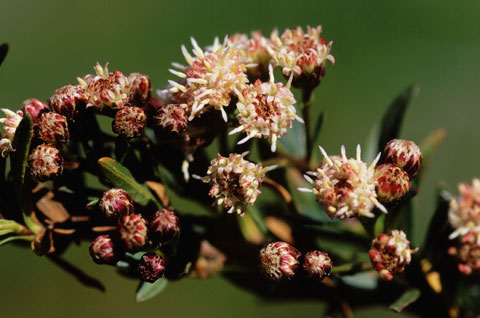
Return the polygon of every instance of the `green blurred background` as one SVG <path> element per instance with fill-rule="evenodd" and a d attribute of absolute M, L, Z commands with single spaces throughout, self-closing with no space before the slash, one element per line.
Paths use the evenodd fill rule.
<path fill-rule="evenodd" d="M 326 120 L 320 141 L 330 154 L 338 153 L 341 144 L 345 144 L 348 152 L 353 153 L 355 144 L 364 142 L 372 125 L 380 118 L 388 105 L 398 93 L 414 82 L 422 87 L 420 94 L 408 112 L 402 132 L 403 138 L 419 141 L 431 130 L 442 127 L 448 132 L 421 190 L 419 222 L 425 226 L 432 214 L 435 186 L 440 181 L 446 181 L 454 190 L 458 181 L 468 181 L 478 174 L 480 154 L 479 144 L 480 92 L 480 1 L 419 1 L 258 1 L 130 1 L 0 0 L 0 42 L 10 42 L 10 54 L 0 69 L 0 107 L 19 109 L 24 99 L 32 97 L 46 100 L 56 88 L 75 82 L 75 78 L 91 72 L 95 62 L 110 62 L 110 70 L 147 73 L 157 89 L 173 77 L 167 70 L 172 61 L 183 62 L 179 47 L 193 35 L 202 46 L 210 44 L 214 37 L 258 29 L 269 35 L 271 29 L 322 24 L 326 39 L 334 41 L 332 52 L 337 63 L 328 69 L 323 83 L 316 93 L 314 108 L 327 110 Z M 105 294 L 83 287 L 71 277 L 29 250 L 8 246 L 0 248 L 0 317 L 143 317 L 157 315 L 209 317 L 244 317 L 321 316 L 322 302 L 265 303 L 220 278 L 205 281 L 185 280 L 170 285 L 165 292 L 153 300 L 142 304 L 134 304 L 135 282 L 119 276 L 110 268 L 92 264 L 85 245 L 71 247 L 65 257 L 105 283 L 107 290 Z M 386 309 L 355 309 L 356 317 L 398 317 Z M 414 245 L 422 242 L 424 233 L 419 229 L 413 239 Z"/>

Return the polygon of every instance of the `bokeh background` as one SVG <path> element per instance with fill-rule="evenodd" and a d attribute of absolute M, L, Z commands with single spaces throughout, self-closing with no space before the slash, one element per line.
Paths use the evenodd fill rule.
<path fill-rule="evenodd" d="M 24 99 L 32 97 L 46 100 L 56 88 L 75 82 L 75 78 L 91 72 L 95 62 L 110 62 L 110 69 L 128 73 L 137 71 L 150 75 L 154 87 L 161 88 L 172 76 L 167 70 L 172 61 L 184 62 L 179 47 L 193 35 L 202 46 L 212 43 L 214 37 L 257 29 L 269 34 L 271 29 L 322 24 L 326 39 L 334 41 L 332 52 L 337 63 L 328 69 L 323 83 L 316 92 L 315 111 L 326 110 L 326 120 L 321 135 L 321 143 L 329 153 L 337 153 L 342 143 L 352 152 L 356 143 L 364 143 L 370 129 L 396 95 L 412 83 L 420 85 L 420 94 L 408 111 L 402 131 L 403 138 L 419 141 L 431 130 L 442 127 L 448 132 L 420 192 L 420 213 L 415 216 L 421 225 L 429 221 L 433 211 L 435 188 L 439 181 L 444 181 L 454 189 L 457 183 L 479 175 L 480 150 L 479 146 L 480 90 L 480 2 L 467 0 L 457 1 L 426 0 L 418 1 L 340 1 L 336 0 L 296 1 L 261 1 L 257 0 L 229 1 L 134 1 L 0 0 L 0 42 L 10 42 L 10 54 L 0 69 L 0 107 L 19 109 Z M 7 246 L 0 248 L 0 317 L 141 317 L 163 315 L 167 317 L 254 317 L 321 316 L 323 302 L 266 303 L 218 277 L 207 281 L 187 280 L 171 284 L 164 293 L 147 303 L 134 304 L 136 282 L 119 276 L 112 269 L 92 264 L 85 245 L 71 247 L 65 257 L 105 283 L 107 290 L 105 294 L 83 287 L 44 258 L 37 257 L 30 250 Z M 356 317 L 401 317 L 381 308 L 355 308 Z M 418 244 L 422 242 L 424 233 L 420 229 L 411 240 Z"/>

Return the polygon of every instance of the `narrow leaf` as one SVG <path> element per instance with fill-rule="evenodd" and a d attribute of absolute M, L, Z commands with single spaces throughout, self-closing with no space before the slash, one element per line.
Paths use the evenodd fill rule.
<path fill-rule="evenodd" d="M 253 220 L 250 211 L 243 216 L 243 217 L 239 216 L 237 217 L 239 224 L 240 229 L 243 236 L 246 241 L 251 243 L 254 244 L 261 244 L 264 242 L 264 238 L 262 233 L 259 229 L 259 228 Z"/>
<path fill-rule="evenodd" d="M 6 238 L 2 240 L 0 240 L 0 246 L 1 246 L 11 241 L 18 240 L 32 241 L 33 239 L 34 238 L 30 235 L 25 235 L 23 236 L 11 236 Z"/>
<path fill-rule="evenodd" d="M 142 206 L 147 206 L 150 201 L 153 201 L 160 207 L 146 185 L 140 184 L 136 181 L 130 171 L 123 165 L 111 158 L 107 157 L 101 157 L 98 161 L 104 180 L 108 185 L 123 189 L 129 193 L 135 202 Z"/>
<path fill-rule="evenodd" d="M 418 87 L 413 85 L 405 90 L 405 91 L 394 100 L 383 117 L 381 124 L 380 137 L 378 141 L 378 151 L 382 150 L 386 143 L 391 140 L 398 137 L 401 126 L 406 110 L 408 106 L 414 99 L 418 95 L 419 89 Z"/>
<path fill-rule="evenodd" d="M 419 185 L 430 165 L 434 156 L 440 145 L 443 141 L 446 135 L 446 129 L 437 129 L 428 134 L 423 140 L 420 144 L 420 148 L 422 152 L 423 157 L 422 166 L 415 180 L 418 186 Z"/>
<path fill-rule="evenodd" d="M 136 302 L 143 302 L 153 298 L 154 297 L 165 289 L 167 285 L 168 281 L 166 278 L 161 278 L 154 282 L 155 283 L 142 282 L 139 287 L 136 293 Z"/>
<path fill-rule="evenodd" d="M 24 191 L 25 175 L 30 144 L 33 126 L 32 118 L 28 113 L 21 121 L 16 130 L 12 145 L 15 150 L 10 156 L 11 160 L 12 178 L 13 176 L 14 187 L 19 204 L 23 209 L 24 203 Z"/>
<path fill-rule="evenodd" d="M 1 66 L 7 55 L 9 49 L 9 45 L 8 43 L 4 43 L 0 45 L 0 66 Z"/>
<path fill-rule="evenodd" d="M 280 150 L 282 147 L 286 152 L 286 153 L 294 155 L 295 157 L 302 158 L 305 156 L 306 142 L 304 130 L 304 125 L 297 121 L 294 121 L 291 128 L 286 135 L 279 139 L 279 146 L 283 146 L 281 147 L 276 147 Z"/>
<path fill-rule="evenodd" d="M 394 311 L 398 313 L 399 313 L 405 308 L 409 305 L 416 301 L 420 296 L 421 294 L 420 290 L 415 288 L 416 289 L 409 289 L 402 294 L 393 304 L 391 304 L 389 308 Z"/>

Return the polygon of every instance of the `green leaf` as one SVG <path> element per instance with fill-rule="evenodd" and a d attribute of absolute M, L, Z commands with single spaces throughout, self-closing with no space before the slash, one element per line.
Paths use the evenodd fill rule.
<path fill-rule="evenodd" d="M 422 166 L 415 180 L 416 184 L 419 185 L 430 165 L 435 154 L 446 135 L 446 129 L 437 129 L 428 134 L 422 141 L 419 146 L 422 152 L 423 157 Z"/>
<path fill-rule="evenodd" d="M 399 313 L 405 308 L 409 305 L 416 301 L 420 296 L 422 292 L 418 289 L 414 288 L 415 289 L 409 289 L 404 292 L 393 304 L 391 304 L 389 308 L 394 311 L 398 313 Z"/>
<path fill-rule="evenodd" d="M 0 246 L 1 246 L 7 243 L 12 241 L 17 240 L 33 241 L 33 236 L 29 235 L 25 235 L 21 236 L 10 236 L 2 240 L 0 240 Z"/>
<path fill-rule="evenodd" d="M 4 43 L 0 45 L 0 66 L 1 66 L 7 55 L 9 49 L 9 45 L 8 43 Z"/>
<path fill-rule="evenodd" d="M 288 130 L 287 134 L 278 140 L 279 144 L 279 151 L 283 149 L 287 153 L 299 158 L 303 158 L 305 156 L 306 142 L 304 130 L 304 125 L 297 121 L 293 121 L 292 128 Z"/>
<path fill-rule="evenodd" d="M 355 288 L 369 290 L 373 290 L 377 288 L 378 284 L 378 274 L 374 271 L 369 271 L 365 272 L 361 272 L 353 275 L 349 275 L 340 277 L 342 282 L 347 285 Z"/>
<path fill-rule="evenodd" d="M 422 251 L 422 255 L 427 256 L 437 244 L 436 244 L 442 233 L 445 229 L 448 224 L 448 214 L 450 198 L 453 197 L 445 190 L 439 189 L 437 196 L 437 206 L 429 224 L 425 241 L 429 243 L 424 245 L 424 250 Z"/>
<path fill-rule="evenodd" d="M 137 183 L 130 171 L 123 165 L 111 158 L 107 157 L 101 157 L 98 161 L 103 178 L 108 185 L 123 189 L 129 193 L 135 202 L 142 206 L 147 206 L 152 201 L 159 207 L 161 207 L 152 194 L 146 185 Z"/>
<path fill-rule="evenodd" d="M 417 95 L 419 91 L 418 87 L 413 85 L 408 88 L 397 97 L 391 104 L 384 115 L 380 123 L 373 126 L 369 134 L 365 147 L 365 159 L 369 162 L 374 159 L 378 152 L 382 151 L 387 142 L 398 137 L 405 113 L 408 106 L 414 99 Z"/>
<path fill-rule="evenodd" d="M 248 206 L 247 208 L 247 212 L 251 217 L 255 224 L 262 233 L 264 234 L 268 233 L 268 229 L 266 225 L 265 226 L 264 218 L 262 214 L 258 208 L 254 206 Z"/>
<path fill-rule="evenodd" d="M 167 285 L 168 281 L 166 278 L 161 278 L 154 282 L 155 283 L 142 282 L 139 287 L 136 293 L 136 302 L 143 302 L 153 298 L 154 297 L 165 289 Z"/>

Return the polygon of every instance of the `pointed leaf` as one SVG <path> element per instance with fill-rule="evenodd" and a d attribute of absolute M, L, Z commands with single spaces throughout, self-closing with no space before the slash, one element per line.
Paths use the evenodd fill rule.
<path fill-rule="evenodd" d="M 398 137 L 401 126 L 406 110 L 408 106 L 414 99 L 418 95 L 419 89 L 417 86 L 411 86 L 405 90 L 402 94 L 395 99 L 388 109 L 384 116 L 382 120 L 381 125 L 380 137 L 378 143 L 378 147 L 379 151 L 383 149 L 387 142 L 393 139 Z"/>
<path fill-rule="evenodd" d="M 279 147 L 279 151 L 282 147 L 287 153 L 293 155 L 298 158 L 302 158 L 305 156 L 306 142 L 304 130 L 304 125 L 297 121 L 293 121 L 292 128 L 287 130 L 287 134 L 278 140 L 279 144 L 278 146 L 283 146 Z"/>
<path fill-rule="evenodd" d="M 111 158 L 107 157 L 103 157 L 98 160 L 98 163 L 105 182 L 109 185 L 112 186 L 123 189 L 129 193 L 135 202 L 142 206 L 147 206 L 151 200 L 156 203 L 159 208 L 160 206 L 146 185 L 137 183 L 130 171 L 123 165 Z"/>
<path fill-rule="evenodd" d="M 433 131 L 426 136 L 420 144 L 420 148 L 422 152 L 423 157 L 422 166 L 415 180 L 418 185 L 419 185 L 430 165 L 434 156 L 440 145 L 443 141 L 446 135 L 446 129 L 438 129 Z"/>
<path fill-rule="evenodd" d="M 366 272 L 361 272 L 353 275 L 349 275 L 340 277 L 341 281 L 345 284 L 355 288 L 370 290 L 376 289 L 378 285 L 378 277 L 376 271 L 368 271 Z"/>
<path fill-rule="evenodd" d="M 1 66 L 3 62 L 7 55 L 9 49 L 9 45 L 8 43 L 4 43 L 0 45 L 0 66 Z"/>
<path fill-rule="evenodd" d="M 165 289 L 167 285 L 168 281 L 166 278 L 161 278 L 154 282 L 155 283 L 142 282 L 139 287 L 136 294 L 136 302 L 143 302 L 153 298 L 154 297 Z"/>
<path fill-rule="evenodd" d="M 409 289 L 402 294 L 393 304 L 391 304 L 389 308 L 394 311 L 398 313 L 399 313 L 405 308 L 409 305 L 416 301 L 420 296 L 421 295 L 421 291 L 420 290 L 415 288 L 416 289 Z"/>

